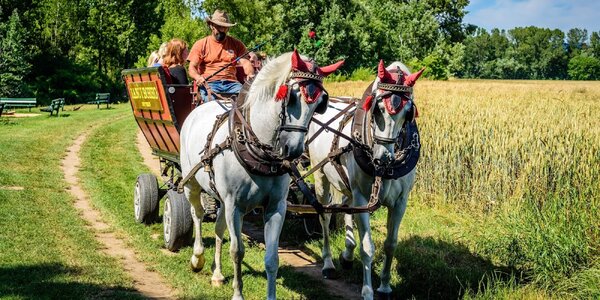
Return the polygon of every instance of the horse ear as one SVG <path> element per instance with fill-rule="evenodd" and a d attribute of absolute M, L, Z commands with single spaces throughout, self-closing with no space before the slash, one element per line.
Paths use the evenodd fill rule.
<path fill-rule="evenodd" d="M 425 67 L 419 71 L 415 73 L 409 75 L 405 77 L 404 84 L 408 86 L 415 86 L 413 85 L 417 82 L 416 81 L 421 75 L 425 69 Z"/>
<path fill-rule="evenodd" d="M 295 48 L 292 54 L 292 68 L 296 70 L 305 72 L 309 72 L 308 66 L 306 64 L 301 58 L 296 49 Z"/>
<path fill-rule="evenodd" d="M 378 78 L 379 78 L 381 82 L 388 83 L 390 83 L 393 79 L 391 75 L 387 70 L 385 67 L 384 61 L 382 60 L 380 60 L 378 67 Z"/>
<path fill-rule="evenodd" d="M 327 76 L 334 72 L 342 66 L 345 62 L 345 60 L 341 60 L 336 63 L 326 66 L 318 68 L 318 73 L 319 73 L 323 76 Z"/>

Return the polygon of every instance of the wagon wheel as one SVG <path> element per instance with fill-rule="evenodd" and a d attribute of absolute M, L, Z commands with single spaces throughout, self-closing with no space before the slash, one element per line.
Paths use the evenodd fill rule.
<path fill-rule="evenodd" d="M 193 229 L 192 228 L 193 222 L 191 214 L 191 206 L 184 194 L 180 194 L 173 190 L 169 190 L 166 195 L 163 218 L 163 228 L 165 247 L 169 250 L 174 252 L 178 250 L 182 247 L 191 243 Z"/>
<path fill-rule="evenodd" d="M 146 224 L 152 224 L 158 220 L 159 208 L 158 186 L 157 179 L 153 174 L 140 174 L 137 178 L 134 193 L 134 215 L 136 222 Z"/>

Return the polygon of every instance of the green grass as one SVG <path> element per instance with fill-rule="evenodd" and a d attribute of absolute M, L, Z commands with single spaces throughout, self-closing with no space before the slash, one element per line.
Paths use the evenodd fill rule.
<path fill-rule="evenodd" d="M 150 268 L 159 272 L 172 285 L 177 288 L 179 297 L 186 298 L 214 299 L 231 298 L 233 291 L 231 285 L 233 277 L 232 265 L 228 251 L 229 243 L 224 243 L 223 254 L 223 272 L 226 277 L 226 284 L 217 288 L 211 287 L 210 282 L 211 275 L 210 268 L 214 255 L 214 223 L 203 223 L 203 235 L 207 251 L 206 255 L 207 263 L 204 270 L 197 274 L 192 272 L 188 266 L 192 251 L 192 247 L 185 247 L 174 255 L 166 255 L 163 250 L 162 233 L 162 224 L 146 226 L 135 223 L 133 216 L 133 189 L 137 175 L 148 171 L 143 164 L 135 143 L 137 131 L 137 126 L 132 118 L 125 118 L 102 127 L 93 133 L 83 147 L 81 155 L 83 160 L 81 177 L 86 190 L 90 193 L 94 205 L 98 207 L 108 219 L 108 223 L 113 224 L 116 230 L 124 236 L 131 247 L 136 249 L 140 257 Z M 262 299 L 266 293 L 266 274 L 264 270 L 264 250 L 256 245 L 247 243 L 243 268 L 244 294 L 247 299 Z M 314 299 L 327 295 L 319 283 L 301 274 L 293 272 L 289 267 L 280 268 L 277 283 L 277 296 L 282 299 Z"/>
<path fill-rule="evenodd" d="M 31 118 L 0 118 L 0 186 L 4 187 L 0 191 L 0 297 L 17 299 L 88 298 L 98 294 L 108 297 L 137 298 L 132 289 L 132 283 L 118 265 L 116 260 L 99 253 L 100 247 L 72 204 L 73 199 L 67 191 L 60 166 L 65 150 L 77 135 L 93 124 L 101 124 L 118 114 L 117 110 L 94 111 L 85 110 L 76 112 L 66 112 L 59 118 L 49 118 L 44 115 Z M 12 190 L 5 187 L 21 187 L 23 190 Z"/>
<path fill-rule="evenodd" d="M 600 122 L 600 86 L 596 83 L 569 83 L 514 81 L 454 81 L 442 82 L 420 81 L 416 91 L 421 115 L 419 121 L 424 150 L 417 179 L 400 232 L 399 243 L 392 268 L 392 287 L 397 298 L 486 299 L 600 299 L 600 202 Z M 0 186 L 22 186 L 22 191 L 0 189 L 0 298 L 84 298 L 107 294 L 111 298 L 134 298 L 131 280 L 122 271 L 115 260 L 98 252 L 100 247 L 73 207 L 58 163 L 75 137 L 91 126 L 97 126 L 82 149 L 81 179 L 86 191 L 116 233 L 124 238 L 151 270 L 156 270 L 173 286 L 181 298 L 230 298 L 232 271 L 226 242 L 223 253 L 225 285 L 219 288 L 210 287 L 210 264 L 214 255 L 213 223 L 204 224 L 207 265 L 199 274 L 191 273 L 188 264 L 191 246 L 171 256 L 162 251 L 162 224 L 147 226 L 134 223 L 132 197 L 136 176 L 147 171 L 135 146 L 136 127 L 127 104 L 102 111 L 88 105 L 78 112 L 66 111 L 58 118 L 49 118 L 47 113 L 26 119 L 0 118 Z M 280 299 L 329 298 L 320 284 L 284 266 L 279 273 L 277 292 Z M 251 242 L 247 247 L 244 268 L 244 293 L 248 299 L 262 299 L 267 292 L 263 261 L 264 251 Z M 373 267 L 374 288 L 379 284 L 386 211 L 382 208 L 371 217 L 376 251 Z M 287 220 L 282 237 L 291 238 L 315 257 L 320 258 L 321 240 L 302 239 L 298 221 Z M 365 83 L 327 83 L 347 94 L 360 95 Z M 343 271 L 341 280 L 359 284 L 362 280 L 357 260 L 352 271 Z M 335 258 L 345 244 L 343 234 L 337 230 L 331 238 Z"/>

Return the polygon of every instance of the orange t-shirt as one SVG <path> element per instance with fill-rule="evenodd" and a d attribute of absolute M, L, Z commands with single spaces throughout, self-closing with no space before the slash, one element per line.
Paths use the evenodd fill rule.
<path fill-rule="evenodd" d="M 239 56 L 245 53 L 247 50 L 244 44 L 240 41 L 232 37 L 228 36 L 221 42 L 219 42 L 211 35 L 199 40 L 192 46 L 188 59 L 191 62 L 198 62 L 198 73 L 200 74 L 205 78 L 211 75 L 229 63 L 233 61 Z M 236 64 L 234 63 L 224 70 L 209 79 L 209 81 L 222 80 L 226 80 L 237 81 L 236 74 Z"/>

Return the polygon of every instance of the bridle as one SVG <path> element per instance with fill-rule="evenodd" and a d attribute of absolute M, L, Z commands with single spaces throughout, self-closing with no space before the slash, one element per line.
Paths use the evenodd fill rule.
<path fill-rule="evenodd" d="M 292 132 L 308 132 L 308 126 L 302 125 L 296 125 L 286 124 L 286 119 L 288 115 L 287 110 L 289 103 L 292 89 L 291 86 L 297 84 L 300 90 L 301 96 L 306 103 L 311 104 L 317 101 L 323 93 L 326 92 L 322 84 L 323 76 L 313 73 L 298 71 L 294 71 L 290 73 L 289 79 L 284 83 L 287 87 L 287 94 L 284 101 L 281 104 L 281 111 L 279 115 L 280 124 L 277 130 L 277 140 L 279 140 L 279 136 L 283 131 Z M 327 107 L 327 100 L 323 100 L 316 108 L 315 113 L 323 113 Z M 309 95 L 306 86 L 311 83 L 317 86 L 314 95 Z M 294 83 L 290 84 L 291 79 L 294 79 Z"/>
<path fill-rule="evenodd" d="M 399 79 L 396 84 L 378 82 L 376 90 L 382 90 L 383 92 L 376 96 L 374 91 L 372 95 L 374 96 L 373 106 L 377 106 L 377 102 L 383 99 L 387 111 L 392 115 L 391 108 L 395 111 L 401 107 L 403 112 L 406 111 L 408 106 L 407 114 L 412 110 L 414 105 L 413 100 L 413 87 L 400 84 Z M 396 137 L 391 138 L 378 136 L 373 133 L 373 142 L 376 144 L 392 144 L 398 142 Z M 393 105 L 391 96 L 396 96 L 400 98 L 400 102 L 393 107 L 386 107 L 389 105 Z M 412 113 L 410 118 L 405 118 L 405 123 L 412 121 Z M 407 99 L 406 103 L 402 106 L 403 98 Z M 391 98 L 386 104 L 385 99 L 389 97 Z M 400 113 L 402 111 L 397 111 L 396 113 Z M 401 72 L 398 68 L 397 72 Z M 376 107 L 371 109 L 377 109 Z"/>

